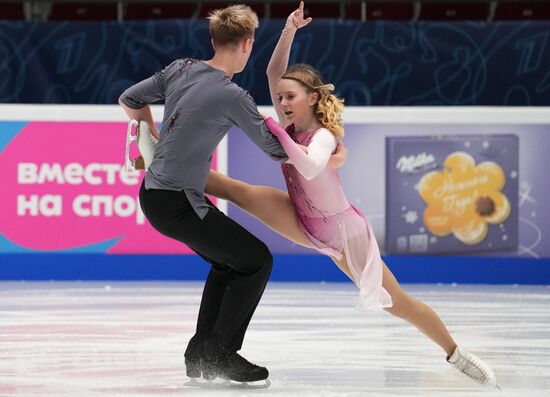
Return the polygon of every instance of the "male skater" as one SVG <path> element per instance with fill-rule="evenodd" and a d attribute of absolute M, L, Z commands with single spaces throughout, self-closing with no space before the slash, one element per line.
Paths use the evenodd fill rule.
<path fill-rule="evenodd" d="M 178 59 L 151 77 L 127 89 L 120 97 L 119 103 L 130 118 L 147 122 L 153 135 L 161 140 L 155 145 L 155 153 L 139 193 L 142 210 L 153 227 L 161 233 L 187 245 L 212 265 L 205 284 L 195 334 L 189 343 L 185 355 L 186 370 L 189 377 L 224 378 L 242 382 L 262 380 L 268 377 L 267 369 L 251 363 L 237 353 L 241 347 L 247 327 L 263 293 L 272 268 L 272 256 L 265 244 L 220 211 L 205 197 L 204 190 L 209 172 L 213 152 L 232 124 L 238 126 L 267 154 L 279 161 L 286 161 L 287 157 L 277 139 L 271 136 L 253 100 L 247 92 L 231 81 L 233 75 L 243 70 L 250 55 L 258 22 L 257 15 L 248 6 L 236 5 L 210 13 L 209 27 L 215 54 L 211 60 Z M 149 104 L 165 99 L 164 116 L 160 135 L 156 130 Z"/>

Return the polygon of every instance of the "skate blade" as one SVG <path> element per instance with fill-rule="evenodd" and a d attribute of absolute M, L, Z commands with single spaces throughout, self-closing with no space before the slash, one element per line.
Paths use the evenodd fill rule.
<path fill-rule="evenodd" d="M 126 174 L 134 170 L 135 170 L 134 163 L 130 158 L 130 148 L 132 143 L 137 140 L 136 135 L 132 134 L 133 128 L 134 126 L 136 129 L 136 134 L 137 134 L 137 128 L 139 124 L 137 120 L 130 120 L 128 124 L 127 132 L 126 136 L 125 157 L 125 162 L 124 160 L 125 167 L 124 167 Z"/>
<path fill-rule="evenodd" d="M 239 382 L 228 380 L 219 379 L 213 380 L 206 380 L 199 378 L 192 378 L 190 381 L 185 383 L 184 386 L 189 387 L 201 388 L 210 389 L 245 389 L 249 390 L 262 389 L 266 389 L 270 387 L 271 383 L 269 379 L 253 382 Z"/>

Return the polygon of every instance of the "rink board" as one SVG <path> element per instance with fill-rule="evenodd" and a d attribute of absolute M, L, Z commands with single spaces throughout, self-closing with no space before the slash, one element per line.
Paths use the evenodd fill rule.
<path fill-rule="evenodd" d="M 0 256 L 1 263 L 0 280 L 204 280 L 210 268 L 201 258 L 195 255 L 118 255 L 84 254 L 4 254 Z M 550 285 L 550 259 L 467 257 L 452 257 L 384 256 L 383 258 L 398 280 L 403 283 L 513 284 Z M 328 257 L 321 255 L 275 255 L 271 281 L 290 282 L 349 282 L 345 275 L 338 269 Z"/>
<path fill-rule="evenodd" d="M 550 147 L 550 113 L 547 108 L 346 108 L 346 143 L 351 155 L 339 173 L 350 201 L 364 212 L 373 226 L 380 247 L 393 271 L 406 282 L 440 282 L 549 283 L 550 244 L 544 244 L 550 234 L 550 209 L 543 205 L 550 189 L 549 179 L 544 166 L 545 148 Z M 4 193 L 0 200 L 1 222 L 0 239 L 0 279 L 201 279 L 207 268 L 187 247 L 165 238 L 152 229 L 143 216 L 136 196 L 143 175 L 123 172 L 126 117 L 117 106 L 1 105 L 0 110 L 0 170 Z M 452 186 L 484 180 L 479 170 L 488 162 L 503 173 L 503 183 L 495 191 L 479 193 L 475 188 L 457 196 L 460 202 L 471 203 L 480 198 L 505 196 L 510 209 L 502 218 L 502 223 L 487 221 L 477 213 L 455 220 L 456 225 L 439 235 L 423 214 L 430 203 L 421 200 L 415 186 L 399 189 L 392 185 L 422 178 L 414 173 L 445 172 L 444 161 L 428 151 L 401 152 L 395 159 L 386 154 L 387 140 L 434 139 L 464 135 L 464 147 L 453 147 L 452 153 L 471 158 L 473 176 L 462 180 L 450 174 L 446 183 Z M 294 281 L 342 281 L 346 280 L 327 259 L 285 240 L 234 206 L 218 201 L 218 206 L 264 241 L 277 258 L 272 279 Z M 213 159 L 212 167 L 238 179 L 285 188 L 279 166 L 254 146 L 244 134 L 234 128 L 222 142 Z M 402 251 L 386 244 L 389 237 L 400 238 L 400 232 L 406 225 L 408 242 L 422 234 L 424 251 Z M 508 156 L 499 145 L 492 145 L 501 133 L 516 137 L 515 142 L 501 147 L 516 151 L 517 163 L 510 169 Z M 463 238 L 465 225 L 473 216 L 487 235 Z M 450 258 L 443 249 L 429 249 L 431 243 L 454 247 Z M 162 107 L 153 106 L 155 121 L 162 122 Z M 456 191 L 447 189 L 451 193 L 442 200 L 454 199 Z M 400 174 L 391 180 L 388 176 L 397 169 Z M 399 190 L 399 200 L 387 200 Z M 261 108 L 262 113 L 273 113 L 271 108 Z M 409 208 L 402 203 L 417 203 Z M 389 207 L 397 201 L 400 207 Z"/>

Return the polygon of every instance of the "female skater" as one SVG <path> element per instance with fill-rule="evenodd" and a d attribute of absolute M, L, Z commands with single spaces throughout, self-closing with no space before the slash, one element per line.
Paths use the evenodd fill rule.
<path fill-rule="evenodd" d="M 281 125 L 286 127 L 286 131 L 270 117 L 266 118 L 266 123 L 271 131 L 279 140 L 289 157 L 289 163 L 281 165 L 289 193 L 271 187 L 253 186 L 211 170 L 206 189 L 207 193 L 232 202 L 257 218 L 278 233 L 299 244 L 316 249 L 330 256 L 336 264 L 360 289 L 360 304 L 367 309 L 381 308 L 411 323 L 441 347 L 447 353 L 447 361 L 456 368 L 481 384 L 496 386 L 496 378 L 490 367 L 480 359 L 458 347 L 440 318 L 429 306 L 407 294 L 400 286 L 382 259 L 371 227 L 364 215 L 347 201 L 336 169 L 325 167 L 337 144 L 337 138 L 345 135 L 340 118 L 344 103 L 330 92 L 335 88 L 330 84 L 323 84 L 317 71 L 308 65 L 295 65 L 287 70 L 290 49 L 296 30 L 308 24 L 312 18 L 303 19 L 303 1 L 299 8 L 290 15 L 269 63 L 267 72 L 271 96 Z"/>

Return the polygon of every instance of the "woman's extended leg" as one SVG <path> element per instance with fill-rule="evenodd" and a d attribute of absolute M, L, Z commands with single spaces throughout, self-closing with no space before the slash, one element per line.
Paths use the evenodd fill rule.
<path fill-rule="evenodd" d="M 452 355 L 456 347 L 456 344 L 440 317 L 427 305 L 421 301 L 408 295 L 401 287 L 390 270 L 383 261 L 383 287 L 387 290 L 391 297 L 393 302 L 393 306 L 385 310 L 396 316 L 404 319 L 412 324 L 442 348 L 446 352 L 448 357 Z"/>
<path fill-rule="evenodd" d="M 205 190 L 206 193 L 216 197 L 230 201 L 259 220 L 277 233 L 288 239 L 308 248 L 312 247 L 310 241 L 304 234 L 298 225 L 295 209 L 287 193 L 279 189 L 267 186 L 251 185 L 242 181 L 233 179 L 217 171 L 211 170 Z"/>
<path fill-rule="evenodd" d="M 384 262 L 382 262 L 383 270 L 383 286 L 392 298 L 393 306 L 384 310 L 410 322 L 442 348 L 447 354 L 448 360 L 455 368 L 481 384 L 496 386 L 496 378 L 491 368 L 480 359 L 472 354 L 459 349 L 440 318 L 429 306 L 407 294 L 401 287 Z M 276 232 L 297 243 L 307 247 L 311 246 L 309 241 L 298 226 L 295 211 L 287 193 L 275 188 L 263 186 L 255 186 L 229 178 L 222 174 L 212 171 L 209 177 L 206 192 L 212 195 L 232 202 L 258 219 Z M 344 256 L 342 260 L 332 259 L 339 268 L 353 280 L 352 272 Z"/>
<path fill-rule="evenodd" d="M 287 193 L 275 188 L 264 186 L 254 186 L 241 181 L 230 178 L 216 171 L 211 171 L 206 188 L 206 193 L 232 202 L 261 221 L 276 232 L 297 243 L 307 247 L 311 247 L 309 241 L 298 226 L 294 207 Z M 438 315 L 428 306 L 419 300 L 408 295 L 401 287 L 384 262 L 382 262 L 383 268 L 383 286 L 392 298 L 393 306 L 386 309 L 389 313 L 404 319 L 414 325 L 442 348 L 450 356 L 454 351 L 456 344 Z M 345 257 L 340 260 L 332 259 L 336 264 L 348 277 L 353 278 Z"/>
<path fill-rule="evenodd" d="M 495 374 L 488 364 L 475 355 L 461 349 L 456 346 L 456 344 L 440 318 L 429 306 L 407 294 L 400 286 L 393 275 L 384 262 L 382 262 L 383 270 L 383 280 L 382 285 L 390 295 L 394 306 L 384 309 L 394 315 L 404 319 L 412 324 L 442 348 L 447 354 L 447 361 L 455 368 L 480 384 L 498 387 Z M 335 261 L 340 268 L 349 275 L 351 272 L 345 257 L 340 261 Z"/>
<path fill-rule="evenodd" d="M 431 308 L 421 301 L 409 295 L 402 289 L 392 273 L 388 268 L 386 264 L 382 261 L 383 271 L 383 280 L 382 285 L 390 295 L 393 303 L 392 307 L 385 308 L 386 311 L 411 323 L 437 344 L 450 356 L 456 348 L 456 344 L 440 318 Z M 340 269 L 350 276 L 351 272 L 345 256 L 340 260 L 333 259 Z"/>

